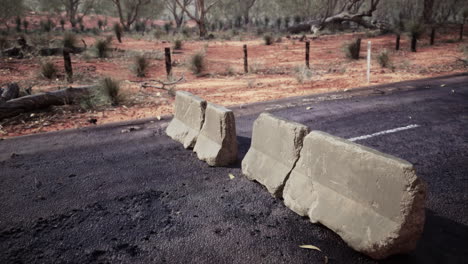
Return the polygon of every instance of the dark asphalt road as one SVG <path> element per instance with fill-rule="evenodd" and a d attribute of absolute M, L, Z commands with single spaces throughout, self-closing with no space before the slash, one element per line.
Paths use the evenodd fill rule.
<path fill-rule="evenodd" d="M 0 263 L 324 263 L 324 256 L 328 257 L 330 263 L 376 263 L 370 259 L 350 249 L 331 231 L 296 215 L 283 205 L 282 201 L 271 197 L 263 187 L 242 177 L 239 163 L 229 168 L 211 168 L 197 159 L 195 154 L 169 139 L 163 132 L 168 121 L 139 121 L 23 137 L 0 141 Z M 361 140 L 357 142 L 412 162 L 429 187 L 425 231 L 416 251 L 409 255 L 392 257 L 380 263 L 468 263 L 468 74 L 454 77 L 409 82 L 348 92 L 293 98 L 232 108 L 236 112 L 241 159 L 249 148 L 252 124 L 260 112 L 266 110 L 276 115 L 306 124 L 311 128 L 346 138 L 351 138 L 411 125 L 420 127 Z M 304 243 L 320 247 L 324 253 L 299 248 Z M 142 128 L 129 133 L 121 133 L 125 129 L 136 126 Z M 237 176 L 230 181 L 229 172 Z"/>

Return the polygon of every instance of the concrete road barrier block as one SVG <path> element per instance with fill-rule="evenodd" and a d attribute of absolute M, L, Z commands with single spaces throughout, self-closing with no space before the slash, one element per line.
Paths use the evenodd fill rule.
<path fill-rule="evenodd" d="M 166 130 L 166 134 L 176 141 L 177 141 L 183 144 L 185 148 L 193 148 L 197 140 L 199 134 L 204 122 L 206 105 L 207 105 L 206 101 L 190 93 L 182 91 L 177 91 L 175 102 L 175 113 L 173 119 Z"/>
<path fill-rule="evenodd" d="M 418 178 L 412 165 L 406 161 L 381 153 L 377 151 L 325 133 L 315 131 L 306 136 L 300 158 L 285 187 L 284 194 L 285 204 L 294 211 L 302 215 L 307 214 L 313 223 L 320 223 L 334 231 L 351 247 L 375 259 L 382 259 L 394 254 L 405 253 L 414 250 L 418 240 L 423 230 L 425 219 L 425 210 L 426 186 L 422 180 Z"/>
<path fill-rule="evenodd" d="M 254 123 L 253 127 L 252 144 L 242 163 L 242 172 L 249 180 L 255 180 L 265 186 L 271 194 L 277 197 L 281 197 L 284 185 L 299 157 L 300 151 L 302 148 L 303 140 L 309 131 L 307 127 L 301 124 L 284 120 L 267 113 L 262 113 Z"/>
<path fill-rule="evenodd" d="M 209 103 L 208 103 L 205 116 L 205 122 L 202 128 L 194 149 L 199 159 L 207 162 L 211 166 L 225 166 L 233 163 L 237 160 L 238 150 L 238 145 L 237 141 L 235 120 L 234 113 L 230 110 L 224 107 Z"/>

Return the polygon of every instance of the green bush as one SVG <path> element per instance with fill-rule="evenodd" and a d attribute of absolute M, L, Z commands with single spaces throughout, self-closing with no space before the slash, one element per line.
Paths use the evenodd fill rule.
<path fill-rule="evenodd" d="M 110 43 L 106 40 L 104 39 L 100 39 L 96 41 L 94 45 L 94 49 L 96 57 L 101 58 L 106 58 L 108 55 L 108 51 L 110 47 Z"/>
<path fill-rule="evenodd" d="M 378 62 L 382 68 L 389 68 L 391 66 L 391 62 L 389 54 L 389 53 L 386 49 L 379 53 L 379 54 L 377 58 Z"/>
<path fill-rule="evenodd" d="M 174 49 L 177 50 L 181 50 L 183 45 L 183 41 L 179 39 L 177 39 L 176 41 L 175 39 L 174 45 Z"/>
<path fill-rule="evenodd" d="M 68 32 L 64 34 L 62 42 L 63 42 L 63 47 L 65 48 L 74 49 L 76 47 L 77 43 L 77 38 L 75 34 Z"/>
<path fill-rule="evenodd" d="M 49 18 L 45 21 L 40 21 L 40 27 L 44 32 L 48 32 L 52 31 L 53 28 L 55 28 L 55 23 Z"/>
<path fill-rule="evenodd" d="M 294 75 L 297 81 L 301 84 L 302 84 L 307 81 L 309 81 L 312 79 L 313 75 L 313 71 L 305 66 L 299 66 L 294 68 Z"/>
<path fill-rule="evenodd" d="M 357 60 L 359 59 L 361 43 L 361 39 L 357 39 L 357 40 L 345 44 L 344 49 L 345 54 L 347 58 L 355 60 Z"/>
<path fill-rule="evenodd" d="M 262 38 L 264 38 L 265 45 L 272 45 L 273 43 L 273 37 L 270 35 L 266 35 Z"/>
<path fill-rule="evenodd" d="M 28 22 L 25 18 L 23 21 L 23 27 L 25 32 L 29 31 L 28 30 L 29 24 L 29 20 Z"/>
<path fill-rule="evenodd" d="M 133 70 L 137 77 L 146 77 L 148 69 L 150 65 L 150 63 L 148 59 L 144 56 L 142 55 L 138 55 L 140 56 L 136 56 L 134 61 Z"/>
<path fill-rule="evenodd" d="M 414 37 L 414 38 L 418 39 L 421 37 L 425 30 L 424 26 L 421 22 L 417 21 L 410 21 L 406 23 L 405 28 L 408 33 L 409 33 L 410 37 Z"/>
<path fill-rule="evenodd" d="M 61 26 L 62 30 L 64 30 L 64 29 L 66 22 L 64 18 L 60 18 L 60 21 L 59 22 Z"/>
<path fill-rule="evenodd" d="M 56 67 L 55 64 L 49 61 L 43 61 L 45 62 L 41 62 L 40 68 L 40 72 L 41 76 L 47 79 L 52 79 L 56 76 L 57 72 L 58 72 Z"/>
<path fill-rule="evenodd" d="M 198 75 L 198 74 L 202 73 L 205 68 L 205 54 L 201 52 L 198 52 L 191 57 L 190 62 L 190 67 L 193 73 Z"/>
<path fill-rule="evenodd" d="M 120 84 L 118 81 L 108 77 L 102 79 L 99 85 L 99 91 L 102 95 L 106 96 L 110 103 L 114 106 L 118 105 L 122 103 L 124 99 L 123 95 L 120 90 Z"/>

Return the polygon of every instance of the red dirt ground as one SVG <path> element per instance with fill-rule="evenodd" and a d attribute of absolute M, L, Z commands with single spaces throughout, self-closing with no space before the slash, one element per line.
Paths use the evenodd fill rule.
<path fill-rule="evenodd" d="M 370 85 L 366 82 L 366 53 L 367 41 L 372 41 L 373 52 L 371 85 L 396 82 L 464 72 L 465 68 L 456 62 L 456 58 L 463 56 L 462 47 L 466 47 L 466 42 L 451 43 L 450 39 L 456 39 L 455 34 L 439 36 L 436 46 L 429 46 L 426 39 L 419 42 L 418 53 L 409 52 L 409 43 L 407 39 L 402 39 L 402 50 L 394 52 L 394 37 L 390 35 L 368 38 L 363 34 L 325 35 L 311 41 L 311 67 L 313 75 L 312 79 L 299 83 L 293 68 L 304 65 L 304 42 L 283 38 L 281 42 L 266 47 L 261 38 L 246 38 L 242 41 L 238 40 L 184 41 L 183 50 L 173 53 L 174 77 L 185 76 L 185 81 L 176 86 L 176 90 L 185 90 L 198 95 L 211 102 L 228 106 L 295 96 L 349 89 Z M 77 106 L 54 107 L 49 110 L 26 114 L 0 122 L 0 137 L 10 137 L 93 125 L 87 121 L 92 118 L 98 119 L 98 124 L 144 118 L 165 116 L 172 113 L 173 98 L 164 90 L 140 88 L 140 82 L 156 79 L 165 80 L 164 61 L 162 57 L 163 48 L 173 46 L 169 41 L 156 40 L 150 36 L 133 35 L 124 37 L 122 45 L 113 40 L 113 51 L 109 59 L 97 59 L 85 54 L 77 55 L 72 57 L 76 83 L 73 85 L 90 84 L 103 77 L 110 77 L 120 80 L 123 92 L 127 95 L 127 102 L 120 106 L 85 110 Z M 33 87 L 33 92 L 37 93 L 50 90 L 54 87 L 67 87 L 62 71 L 57 80 L 50 81 L 40 78 L 38 73 L 40 58 L 32 57 L 24 59 L 1 58 L 0 63 L 0 84 L 17 81 L 21 87 Z M 141 52 L 153 57 L 147 78 L 136 78 L 130 69 L 136 52 Z M 351 61 L 344 56 L 343 45 L 358 36 L 363 37 L 362 59 L 358 61 Z M 199 51 L 205 52 L 207 65 L 202 76 L 195 76 L 188 68 L 190 56 Z M 395 70 L 380 68 L 375 57 L 384 49 L 388 49 Z M 242 47 L 245 43 L 249 48 L 249 63 L 253 71 L 248 74 L 243 74 L 243 56 Z M 49 57 L 59 68 L 63 68 L 62 58 L 58 57 Z M 82 37 L 89 46 L 99 37 Z"/>

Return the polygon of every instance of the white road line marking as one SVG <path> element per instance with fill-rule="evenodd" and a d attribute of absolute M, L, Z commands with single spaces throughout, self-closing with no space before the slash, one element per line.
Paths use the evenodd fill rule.
<path fill-rule="evenodd" d="M 348 139 L 349 141 L 353 141 L 353 142 L 361 140 L 368 139 L 374 137 L 383 135 L 390 134 L 402 131 L 416 128 L 420 127 L 419 125 L 415 124 L 411 125 L 409 125 L 405 127 L 401 127 L 384 131 L 379 132 L 371 134 L 353 138 Z"/>

